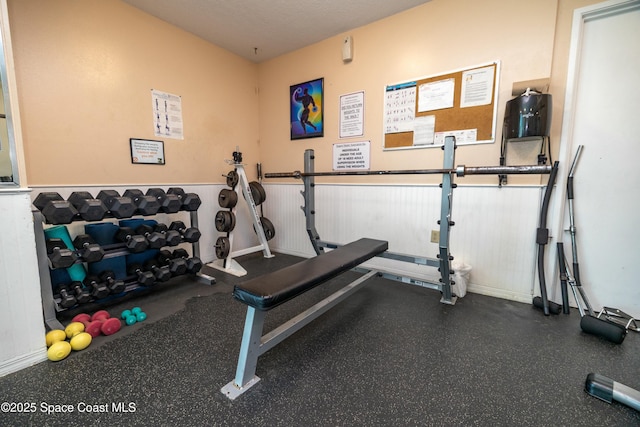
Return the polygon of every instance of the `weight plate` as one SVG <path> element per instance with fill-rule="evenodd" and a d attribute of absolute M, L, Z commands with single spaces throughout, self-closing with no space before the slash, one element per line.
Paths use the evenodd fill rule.
<path fill-rule="evenodd" d="M 265 217 L 261 217 L 260 219 L 267 241 L 272 240 L 275 236 L 275 228 L 273 224 L 270 220 Z M 254 231 L 257 232 L 255 228 L 254 226 Z"/>
<path fill-rule="evenodd" d="M 218 201 L 219 205 L 223 208 L 227 208 L 231 209 L 236 206 L 238 199 L 237 194 L 234 190 L 226 189 L 222 189 L 219 194 Z"/>
<path fill-rule="evenodd" d="M 218 211 L 216 215 L 215 220 L 216 229 L 221 232 L 228 232 L 232 231 L 235 227 L 236 221 L 235 215 L 230 211 Z"/>
<path fill-rule="evenodd" d="M 266 193 L 263 187 L 260 183 L 256 181 L 251 181 L 249 185 L 251 191 L 252 197 L 256 206 L 261 205 L 266 199 Z"/>
<path fill-rule="evenodd" d="M 237 172 L 238 171 L 232 170 L 227 174 L 226 179 L 227 186 L 232 187 L 230 188 L 235 188 L 239 181 L 239 176 Z"/>
<path fill-rule="evenodd" d="M 230 249 L 230 242 L 228 238 L 226 237 L 219 237 L 216 242 L 215 249 L 216 255 L 218 259 L 225 259 L 229 255 Z"/>

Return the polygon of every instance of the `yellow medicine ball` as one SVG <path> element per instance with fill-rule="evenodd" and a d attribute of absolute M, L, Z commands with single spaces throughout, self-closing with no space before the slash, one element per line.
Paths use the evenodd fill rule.
<path fill-rule="evenodd" d="M 51 345 L 48 350 L 47 353 L 49 360 L 54 361 L 59 361 L 65 358 L 70 354 L 71 350 L 71 346 L 68 342 L 64 341 L 58 341 Z"/>
<path fill-rule="evenodd" d="M 65 329 L 66 336 L 67 338 L 71 338 L 79 333 L 84 331 L 85 328 L 83 323 L 77 322 L 71 322 Z"/>
<path fill-rule="evenodd" d="M 83 350 L 90 345 L 92 341 L 92 337 L 89 333 L 85 332 L 81 332 L 71 338 L 70 343 L 71 347 L 74 351 L 78 351 Z"/>
<path fill-rule="evenodd" d="M 64 341 L 67 337 L 65 331 L 59 329 L 55 329 L 50 331 L 46 334 L 46 346 L 49 347 L 56 342 L 60 341 Z"/>

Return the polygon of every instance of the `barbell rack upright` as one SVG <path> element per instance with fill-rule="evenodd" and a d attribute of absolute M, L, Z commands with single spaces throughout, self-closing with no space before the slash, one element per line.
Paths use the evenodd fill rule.
<path fill-rule="evenodd" d="M 450 267 L 450 262 L 453 258 L 450 254 L 449 249 L 450 229 L 454 224 L 451 217 L 453 190 L 455 187 L 453 180 L 453 173 L 443 173 L 441 200 L 439 247 L 440 280 L 442 284 L 441 290 L 442 294 L 440 302 L 453 305 L 457 297 L 453 296 L 451 276 L 453 272 Z M 443 166 L 445 170 L 453 168 L 455 156 L 455 137 L 451 136 L 446 136 L 443 148 L 444 152 Z"/>

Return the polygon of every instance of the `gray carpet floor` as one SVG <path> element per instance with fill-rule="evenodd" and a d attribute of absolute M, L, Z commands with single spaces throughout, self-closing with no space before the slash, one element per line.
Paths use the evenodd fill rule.
<path fill-rule="evenodd" d="M 233 284 L 295 262 L 297 258 L 280 254 L 268 260 L 255 253 L 238 260 L 251 273 L 242 279 L 209 269 L 218 281 L 213 287 L 185 279 L 175 279 L 156 291 L 106 308 L 114 315 L 137 304 L 150 315 L 147 321 L 125 328 L 113 336 L 96 338 L 89 348 L 57 363 L 47 361 L 0 379 L 0 402 L 27 402 L 33 413 L 0 413 L 1 426 L 88 426 L 92 425 L 163 426 L 407 426 L 640 426 L 640 413 L 619 403 L 607 404 L 586 394 L 583 386 L 588 372 L 600 373 L 632 387 L 640 388 L 640 336 L 632 331 L 620 346 L 581 332 L 578 313 L 547 317 L 529 305 L 469 293 L 454 306 L 441 304 L 439 292 L 374 277 L 367 286 L 259 358 L 257 373 L 261 381 L 233 402 L 219 391 L 234 376 L 246 308 L 230 296 Z M 269 312 L 265 332 L 285 321 L 358 276 L 351 271 Z"/>

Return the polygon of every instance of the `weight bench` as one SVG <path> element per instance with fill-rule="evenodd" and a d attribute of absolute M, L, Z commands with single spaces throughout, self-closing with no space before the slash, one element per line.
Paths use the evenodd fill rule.
<path fill-rule="evenodd" d="M 235 286 L 232 296 L 237 300 L 248 305 L 235 379 L 230 382 L 221 389 L 222 393 L 233 400 L 261 380 L 255 374 L 258 357 L 266 352 L 324 313 L 360 288 L 366 281 L 378 273 L 372 270 L 263 336 L 264 321 L 267 311 L 357 266 L 388 249 L 388 242 L 364 238 L 287 267 L 250 280 Z"/>

